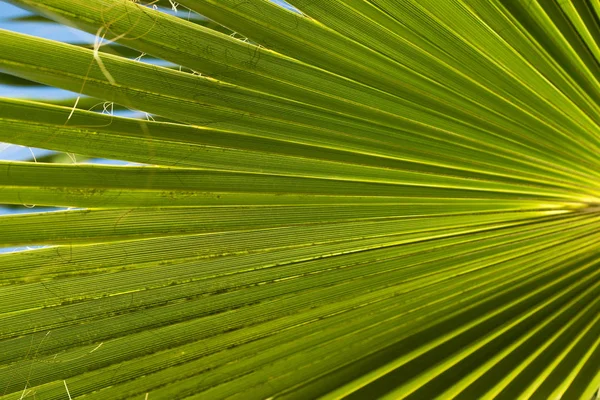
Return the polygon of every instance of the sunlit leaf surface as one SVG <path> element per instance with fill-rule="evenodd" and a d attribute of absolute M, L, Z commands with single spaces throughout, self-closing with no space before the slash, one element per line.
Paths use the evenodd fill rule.
<path fill-rule="evenodd" d="M 600 385 L 600 2 L 533 0 L 290 0 L 286 3 L 263 0 L 186 0 L 149 2 L 125 0 L 9 0 L 32 13 L 10 16 L 0 33 L 0 84 L 13 90 L 0 99 L 0 143 L 52 151 L 19 160 L 0 161 L 0 204 L 37 211 L 0 216 L 0 247 L 26 250 L 0 253 L 0 399 L 315 399 L 593 399 Z M 23 23 L 79 29 L 68 38 L 24 34 L 17 26 Z M 40 99 L 26 90 L 56 91 Z"/>

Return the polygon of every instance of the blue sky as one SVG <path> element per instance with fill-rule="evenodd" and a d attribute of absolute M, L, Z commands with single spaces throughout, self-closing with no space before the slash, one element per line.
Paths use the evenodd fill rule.
<path fill-rule="evenodd" d="M 13 22 L 14 18 L 22 17 L 32 14 L 27 11 L 0 0 L 0 29 L 4 29 L 70 43 L 94 43 L 94 36 L 76 29 L 56 24 L 37 22 Z M 0 97 L 23 98 L 36 100 L 55 99 L 70 99 L 75 98 L 77 94 L 59 89 L 47 87 L 21 87 L 4 85 L 0 84 Z M 47 150 L 18 146 L 0 142 L 0 160 L 26 160 L 32 158 L 32 152 L 36 158 L 53 153 Z M 54 209 L 41 207 L 13 209 L 0 206 L 0 214 L 36 212 L 50 211 Z M 107 164 L 123 164 L 119 161 L 97 159 L 92 162 Z M 281 0 L 271 0 L 291 10 L 296 10 L 288 4 Z M 1 253 L 9 249 L 0 249 Z"/>
<path fill-rule="evenodd" d="M 94 37 L 88 34 L 72 28 L 47 23 L 19 22 L 10 22 L 13 18 L 26 16 L 31 13 L 8 3 L 0 2 L 0 28 L 17 32 L 29 34 L 67 42 L 89 42 L 93 43 Z M 19 87 L 4 85 L 0 85 L 0 97 L 24 98 L 42 100 L 51 98 L 56 99 L 65 99 L 75 97 L 73 93 L 55 88 Z M 38 157 L 46 155 L 51 152 L 41 149 L 31 149 L 20 146 L 8 145 L 0 142 L 0 160 L 14 160 L 31 159 L 31 151 Z M 0 209 L 0 213 L 7 210 Z"/>
<path fill-rule="evenodd" d="M 94 43 L 94 36 L 71 28 L 54 24 L 35 22 L 11 22 L 10 19 L 29 15 L 30 13 L 15 6 L 0 1 L 0 28 L 22 33 L 43 37 L 54 40 L 75 43 Z M 0 85 L 0 97 L 25 98 L 37 100 L 54 99 L 73 99 L 77 94 L 59 89 L 47 87 L 24 87 Z M 31 159 L 33 154 L 38 157 L 54 153 L 48 150 L 24 147 L 0 142 L 0 160 L 18 160 Z M 46 212 L 56 210 L 56 208 L 38 206 L 31 208 L 8 208 L 0 205 L 0 214 L 17 214 L 37 212 Z M 0 253 L 10 251 L 22 250 L 26 248 L 0 248 Z M 102 163 L 115 163 L 110 160 L 96 160 Z"/>
<path fill-rule="evenodd" d="M 0 0 L 0 28 L 22 33 L 38 36 L 54 40 L 73 43 L 94 43 L 94 36 L 70 27 L 54 24 L 39 22 L 16 22 L 10 21 L 14 18 L 26 16 L 32 14 L 29 12 Z M 30 87 L 19 87 L 4 85 L 0 85 L 0 97 L 24 98 L 36 100 L 53 99 L 64 99 L 75 98 L 78 94 L 59 89 L 47 87 L 42 88 Z M 0 144 L 0 159 L 9 159 L 30 158 L 30 150 L 14 148 L 9 151 L 3 150 L 4 146 Z M 294 11 L 294 8 L 282 0 L 271 0 L 275 3 L 283 6 Z M 166 63 L 158 63 L 162 65 Z"/>

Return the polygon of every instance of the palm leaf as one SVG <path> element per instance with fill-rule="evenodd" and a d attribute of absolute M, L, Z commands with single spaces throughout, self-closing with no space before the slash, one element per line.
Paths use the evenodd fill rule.
<path fill-rule="evenodd" d="M 133 163 L 126 166 L 39 162 L 0 162 L 0 204 L 78 208 L 1 217 L 0 247 L 44 246 L 0 255 L 0 399 L 353 398 L 501 398 L 592 398 L 600 385 L 599 153 L 600 147 L 599 2 L 575 2 L 475 0 L 389 0 L 289 1 L 288 9 L 266 0 L 181 0 L 157 4 L 181 9 L 181 15 L 131 0 L 10 0 L 42 17 L 96 34 L 97 45 L 67 44 L 0 29 L 0 82 L 13 85 L 47 85 L 79 93 L 82 102 L 0 99 L 0 141 Z M 113 110 L 139 110 L 160 120 L 127 118 L 95 112 L 99 103 Z M 169 63 L 139 63 L 136 53 Z"/>

